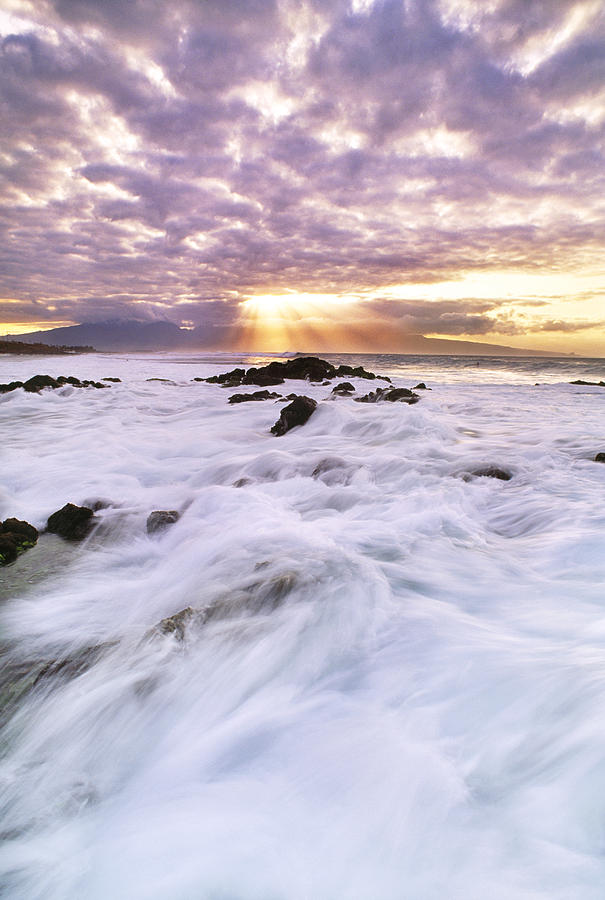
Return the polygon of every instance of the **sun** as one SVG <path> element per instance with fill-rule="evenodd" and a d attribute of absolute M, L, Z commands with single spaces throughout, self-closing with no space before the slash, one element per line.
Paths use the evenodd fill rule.
<path fill-rule="evenodd" d="M 327 336 L 331 331 L 337 307 L 342 304 L 343 299 L 339 295 L 292 292 L 287 293 L 254 295 L 243 302 L 241 306 L 243 336 L 241 342 L 243 346 L 272 351 L 293 350 L 323 346 Z"/>

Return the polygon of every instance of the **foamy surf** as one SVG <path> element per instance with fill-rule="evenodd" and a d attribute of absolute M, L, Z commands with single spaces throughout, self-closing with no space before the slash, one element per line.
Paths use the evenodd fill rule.
<path fill-rule="evenodd" d="M 228 406 L 229 390 L 190 379 L 233 368 L 238 358 L 94 356 L 0 361 L 0 381 L 45 373 L 122 378 L 108 390 L 64 388 L 33 395 L 18 391 L 0 397 L 3 449 L 0 519 L 15 515 L 41 527 L 62 504 L 104 501 L 95 531 L 80 545 L 43 534 L 37 546 L 0 571 L 5 671 L 18 671 L 5 698 L 10 713 L 2 734 L 0 879 L 5 896 L 19 900 L 211 898 L 235 900 L 401 900 L 405 898 L 601 898 L 603 881 L 605 641 L 602 586 L 605 569 L 605 465 L 593 462 L 603 445 L 604 390 L 565 382 L 604 373 L 596 362 L 533 360 L 466 365 L 456 360 L 365 359 L 361 363 L 408 388 L 423 380 L 429 387 L 418 404 L 358 404 L 320 384 L 291 382 L 284 386 L 319 401 L 307 424 L 277 439 L 268 431 L 284 405 L 270 401 Z M 154 535 L 146 532 L 147 515 L 157 509 L 178 510 L 179 521 Z M 512 475 L 510 482 L 471 474 L 485 466 L 500 466 Z M 157 626 L 190 607 L 181 632 Z M 59 660 L 65 665 L 35 682 L 35 673 Z M 373 387 L 357 379 L 358 395 Z"/>

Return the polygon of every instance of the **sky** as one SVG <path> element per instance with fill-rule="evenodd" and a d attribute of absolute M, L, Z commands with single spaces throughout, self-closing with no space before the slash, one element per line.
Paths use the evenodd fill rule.
<path fill-rule="evenodd" d="M 14 334 L 71 324 L 119 318 L 168 321 L 198 329 L 207 347 L 274 350 L 333 345 L 334 349 L 398 351 L 411 333 L 605 357 L 605 4 L 598 0 L 37 0 L 0 0 L 0 332 Z"/>

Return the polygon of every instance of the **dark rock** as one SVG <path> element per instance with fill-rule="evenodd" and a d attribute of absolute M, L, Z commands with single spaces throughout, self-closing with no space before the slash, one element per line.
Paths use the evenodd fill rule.
<path fill-rule="evenodd" d="M 289 405 L 282 409 L 280 416 L 277 422 L 272 426 L 271 431 L 275 436 L 281 436 L 296 426 L 305 424 L 317 407 L 316 401 L 311 398 L 304 396 L 297 396 Z"/>
<path fill-rule="evenodd" d="M 354 367 L 347 365 L 340 365 L 335 371 L 334 375 L 337 377 L 341 377 L 345 376 L 362 378 L 372 380 L 377 379 L 384 380 L 390 383 L 391 379 L 386 376 L 379 376 L 374 373 L 366 371 L 362 366 Z"/>
<path fill-rule="evenodd" d="M 46 375 L 36 375 L 24 382 L 23 386 L 25 391 L 30 392 L 39 392 L 42 388 L 47 387 L 56 388 L 60 385 L 58 381 L 50 376 Z"/>
<path fill-rule="evenodd" d="M 37 542 L 39 534 L 37 529 L 28 522 L 14 518 L 9 518 L 0 524 L 0 533 L 10 533 L 21 538 L 26 542 L 32 546 Z"/>
<path fill-rule="evenodd" d="M 115 383 L 121 383 L 121 379 L 116 377 L 106 377 L 102 378 L 103 381 L 107 381 Z"/>
<path fill-rule="evenodd" d="M 0 565 L 5 565 L 11 563 L 17 558 L 18 552 L 18 547 L 13 535 L 9 533 L 2 533 L 0 536 Z"/>
<path fill-rule="evenodd" d="M 598 462 L 605 463 L 605 452 L 600 452 L 598 453 L 597 453 L 594 459 L 595 462 Z"/>
<path fill-rule="evenodd" d="M 157 377 L 154 377 L 146 379 L 147 382 L 158 382 L 170 384 L 175 384 L 172 380 L 164 378 Z"/>
<path fill-rule="evenodd" d="M 506 481 L 510 480 L 513 476 L 510 472 L 494 466 L 488 466 L 471 471 L 471 475 L 477 477 L 488 477 Z"/>
<path fill-rule="evenodd" d="M 411 390 L 404 388 L 379 388 L 375 391 L 354 400 L 357 402 L 368 403 L 384 402 L 382 401 L 393 402 L 404 402 L 411 405 L 417 403 L 420 398 Z"/>
<path fill-rule="evenodd" d="M 304 379 L 314 382 L 321 382 L 339 376 L 359 377 L 369 379 L 381 378 L 389 382 L 389 378 L 385 376 L 377 376 L 361 367 L 341 366 L 337 369 L 330 363 L 317 357 L 296 357 L 283 363 L 276 360 L 263 367 L 252 367 L 246 370 L 239 368 L 204 379 L 198 377 L 192 380 L 220 384 L 227 387 L 235 387 L 244 384 L 252 384 L 264 387 L 282 384 L 285 379 Z"/>
<path fill-rule="evenodd" d="M 605 387 L 605 382 L 603 381 L 595 382 L 583 380 L 579 379 L 569 383 L 573 385 L 590 386 L 598 386 Z"/>
<path fill-rule="evenodd" d="M 428 388 L 424 382 L 420 382 L 412 389 L 415 390 L 430 390 L 432 389 Z"/>
<path fill-rule="evenodd" d="M 240 368 L 237 368 L 228 372 L 206 378 L 194 378 L 195 381 L 205 381 L 208 383 L 226 384 L 230 386 L 239 386 L 246 373 L 244 369 Z"/>
<path fill-rule="evenodd" d="M 24 382 L 17 381 L 6 384 L 0 384 L 0 393 L 5 393 L 23 387 L 25 391 L 38 393 L 44 388 L 49 388 L 56 389 L 68 384 L 78 388 L 87 387 L 93 387 L 100 389 L 109 387 L 109 385 L 89 380 L 81 381 L 77 378 L 73 376 L 59 376 L 55 379 L 47 375 L 36 375 Z"/>
<path fill-rule="evenodd" d="M 335 375 L 335 370 L 334 366 L 325 360 L 315 357 L 298 357 L 287 360 L 283 365 L 284 377 L 292 379 L 307 379 L 314 382 L 320 382 Z"/>
<path fill-rule="evenodd" d="M 0 393 L 6 393 L 14 390 L 18 388 L 23 387 L 23 382 L 19 381 L 14 381 L 9 383 L 0 384 Z"/>
<path fill-rule="evenodd" d="M 177 522 L 180 517 L 179 511 L 174 510 L 157 510 L 151 512 L 147 519 L 146 525 L 147 533 L 150 534 L 155 533 L 162 530 L 168 526 Z"/>
<path fill-rule="evenodd" d="M 228 402 L 232 404 L 253 401 L 261 401 L 271 399 L 277 399 L 281 396 L 275 392 L 270 392 L 266 390 L 261 391 L 257 391 L 247 394 L 235 394 L 229 397 Z"/>
<path fill-rule="evenodd" d="M 89 532 L 92 526 L 93 510 L 87 507 L 80 507 L 68 502 L 68 504 L 50 516 L 47 522 L 47 530 L 69 540 L 79 540 L 84 538 Z"/>
<path fill-rule="evenodd" d="M 0 524 L 0 565 L 4 565 L 14 561 L 18 554 L 32 547 L 36 544 L 38 537 L 38 532 L 35 527 L 24 521 L 13 518 L 9 518 Z"/>
<path fill-rule="evenodd" d="M 355 387 L 349 382 L 341 382 L 332 389 L 332 393 L 343 394 L 347 394 L 355 391 Z"/>

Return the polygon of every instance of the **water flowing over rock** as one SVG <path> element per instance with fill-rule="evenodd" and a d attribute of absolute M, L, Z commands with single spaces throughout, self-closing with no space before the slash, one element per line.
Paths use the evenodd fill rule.
<path fill-rule="evenodd" d="M 88 534 L 92 526 L 93 510 L 87 507 L 80 507 L 71 503 L 67 503 L 64 507 L 52 514 L 47 521 L 47 530 L 69 540 L 81 540 Z"/>
<path fill-rule="evenodd" d="M 275 436 L 281 436 L 296 426 L 305 424 L 317 407 L 317 402 L 311 398 L 303 395 L 297 397 L 287 406 L 282 409 L 280 416 L 277 422 L 272 426 L 271 431 Z"/>
<path fill-rule="evenodd" d="M 174 510 L 158 510 L 151 512 L 147 519 L 146 528 L 148 534 L 152 534 L 162 530 L 171 525 L 177 522 L 180 517 L 179 511 Z"/>

